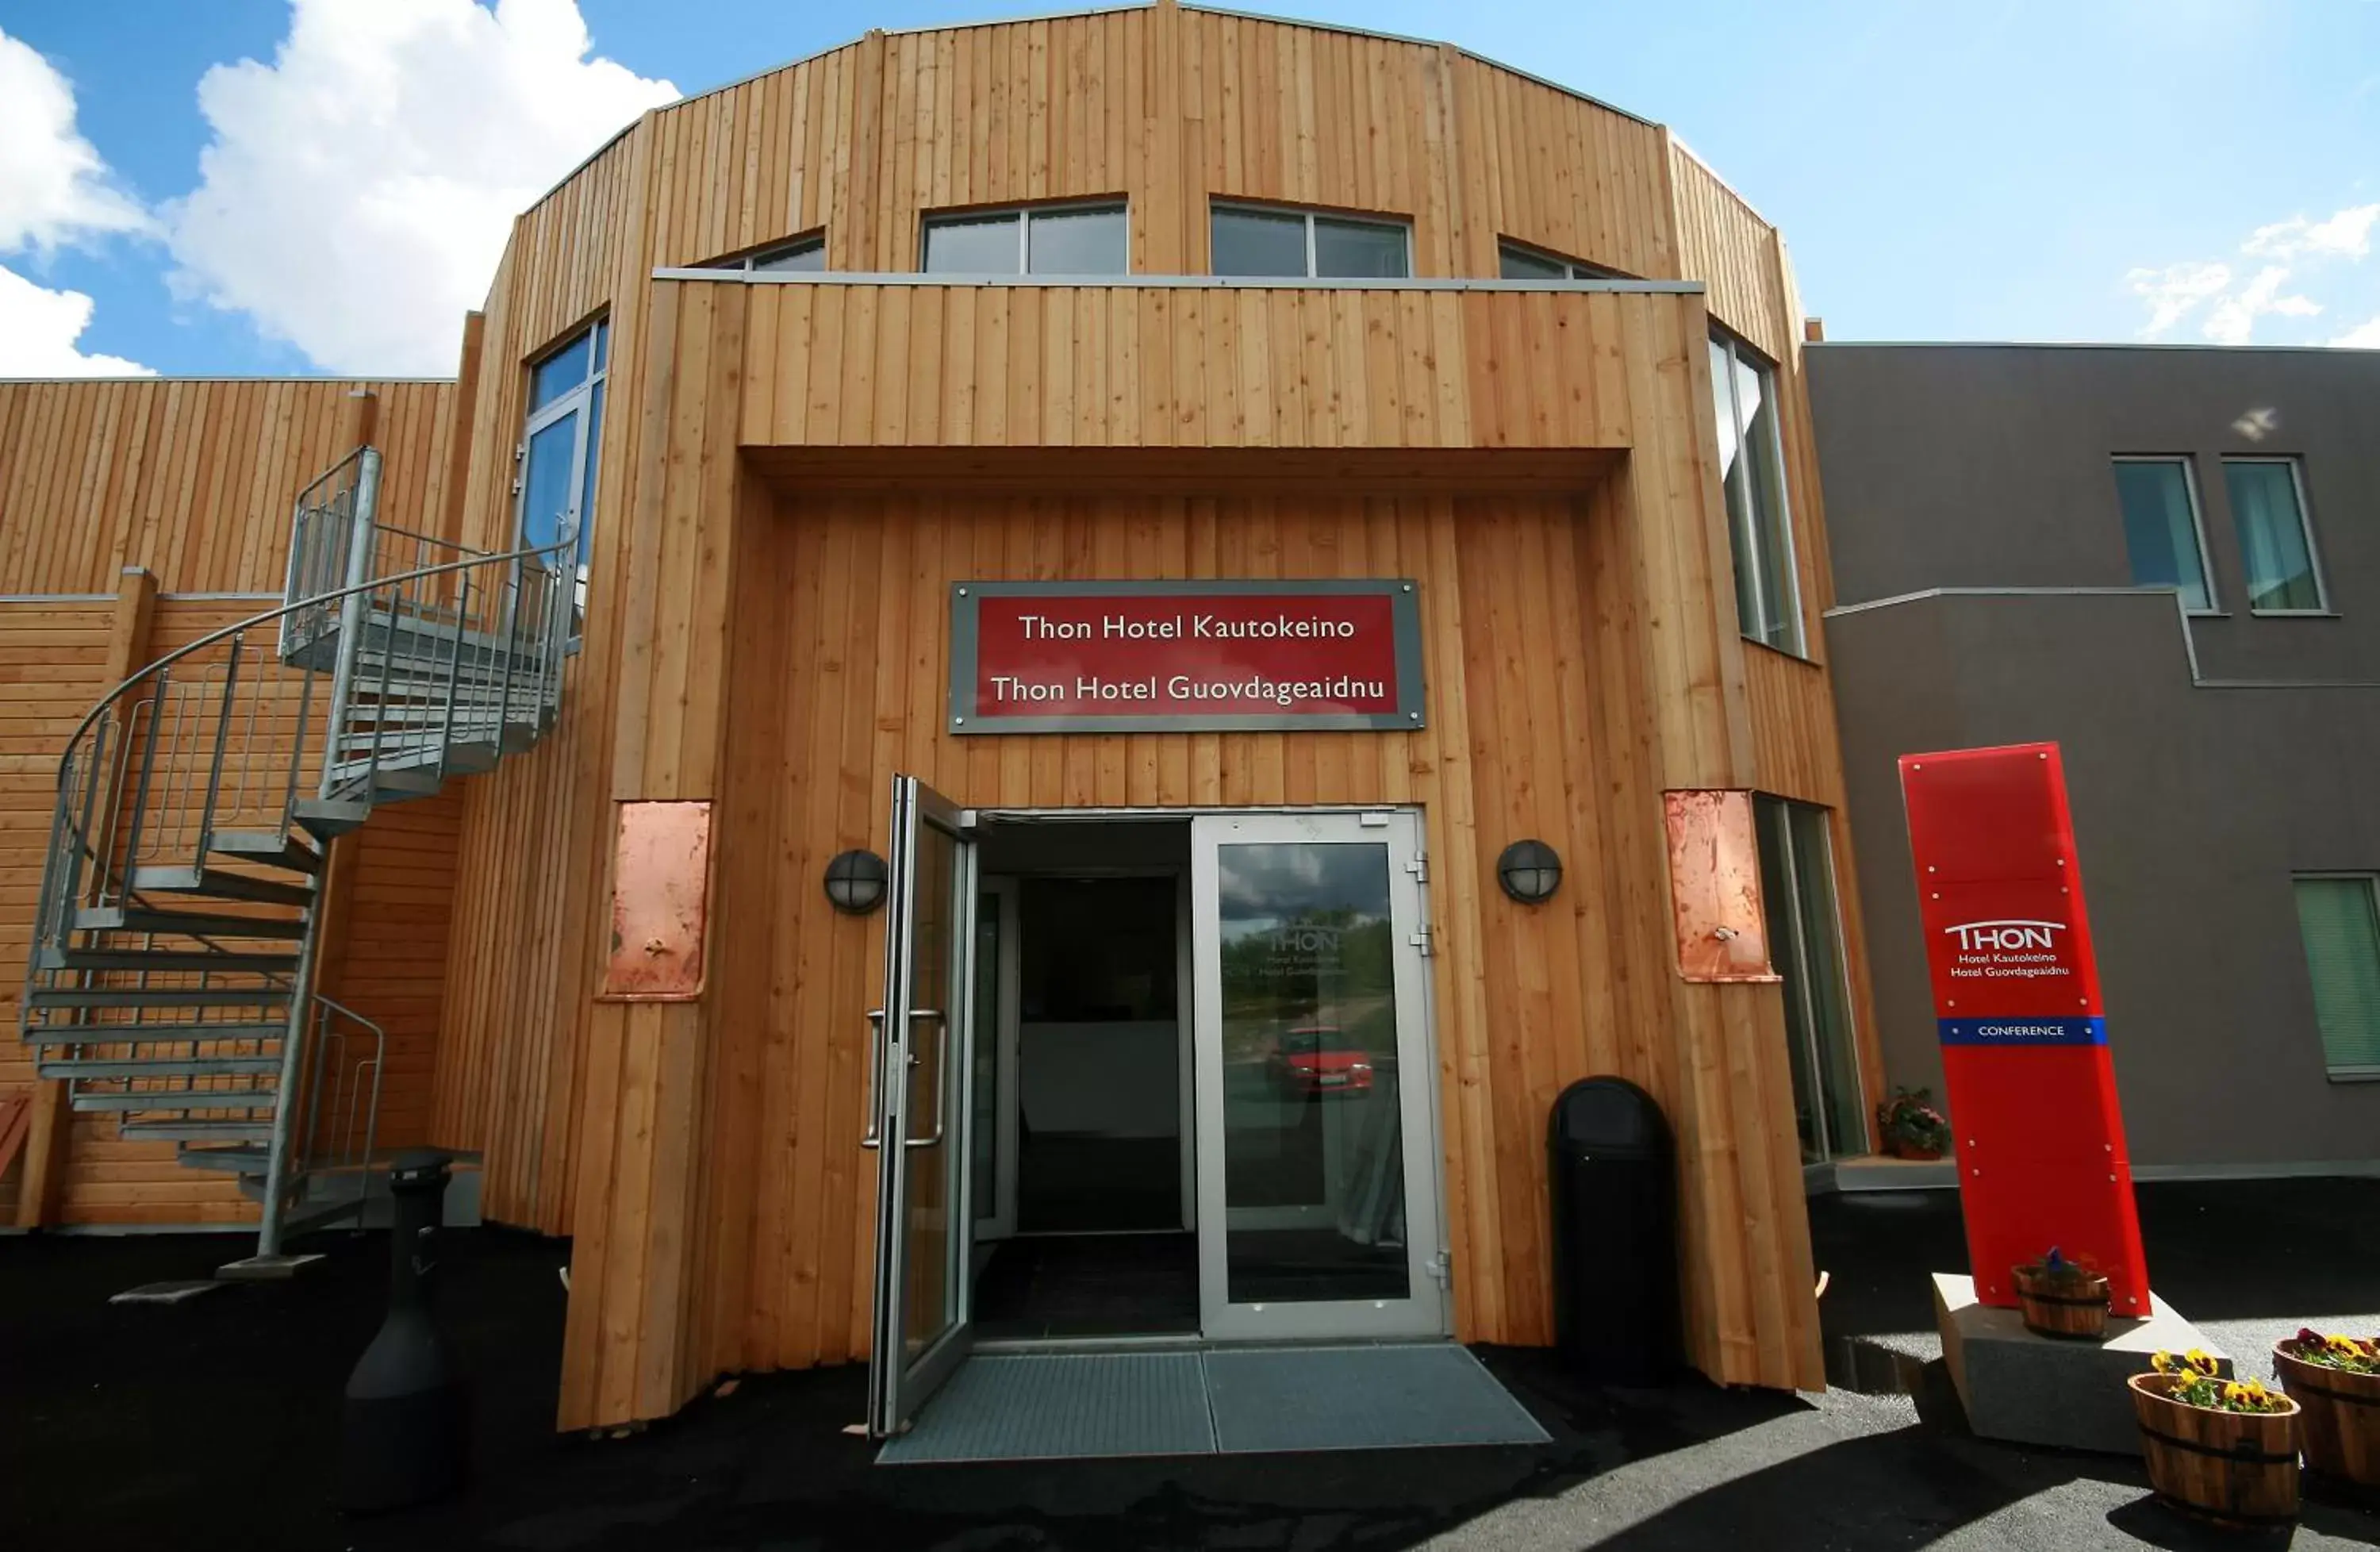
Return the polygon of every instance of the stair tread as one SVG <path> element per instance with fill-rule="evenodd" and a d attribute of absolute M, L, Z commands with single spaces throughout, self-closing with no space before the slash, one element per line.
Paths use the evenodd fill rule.
<path fill-rule="evenodd" d="M 29 1008 L 94 1009 L 163 1007 L 233 1007 L 287 1003 L 293 992 L 287 987 L 259 987 L 244 988 L 33 988 L 25 994 L 24 1005 Z"/>
<path fill-rule="evenodd" d="M 53 948 L 42 951 L 42 967 L 52 969 L 143 971 L 190 971 L 250 974 L 293 974 L 298 963 L 297 954 L 159 949 L 73 947 L 62 950 Z"/>
<path fill-rule="evenodd" d="M 203 1141 L 209 1139 L 234 1139 L 257 1142 L 269 1141 L 272 1130 L 271 1121 L 181 1119 L 152 1122 L 128 1121 L 120 1123 L 118 1134 L 131 1138 L 173 1141 Z"/>
<path fill-rule="evenodd" d="M 77 1092 L 71 1098 L 72 1109 L 83 1112 L 168 1110 L 184 1111 L 253 1111 L 272 1109 L 277 1104 L 278 1093 L 273 1089 L 242 1089 L 200 1090 L 167 1089 L 120 1093 Z"/>
<path fill-rule="evenodd" d="M 179 893 L 305 908 L 312 904 L 316 894 L 311 883 L 299 884 L 267 879 L 214 867 L 148 866 L 132 869 L 129 887 L 136 892 Z"/>
<path fill-rule="evenodd" d="M 130 932 L 232 939 L 247 938 L 297 940 L 306 936 L 306 918 L 277 915 L 243 916 L 204 912 L 182 912 L 145 906 L 87 907 L 77 912 L 74 924 L 78 930 Z"/>
<path fill-rule="evenodd" d="M 278 1053 L 248 1056 L 140 1059 L 55 1059 L 37 1061 L 37 1075 L 51 1079 L 79 1079 L 208 1076 L 273 1073 L 280 1068 Z"/>
<path fill-rule="evenodd" d="M 22 1027 L 21 1037 L 25 1043 L 36 1046 L 80 1045 L 84 1046 L 276 1041 L 285 1035 L 285 1023 L 221 1021 L 212 1023 L 33 1024 Z"/>

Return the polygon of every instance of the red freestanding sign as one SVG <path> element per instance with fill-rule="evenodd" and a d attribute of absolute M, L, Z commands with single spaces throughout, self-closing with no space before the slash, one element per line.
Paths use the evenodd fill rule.
<path fill-rule="evenodd" d="M 2129 1164 L 2058 748 L 2050 743 L 1905 756 L 1900 761 L 1971 1263 L 1979 1296 L 1985 1304 L 2014 1306 L 2011 1267 L 2041 1258 L 2050 1248 L 2109 1279 L 2112 1315 L 2145 1317 L 2150 1301 Z"/>

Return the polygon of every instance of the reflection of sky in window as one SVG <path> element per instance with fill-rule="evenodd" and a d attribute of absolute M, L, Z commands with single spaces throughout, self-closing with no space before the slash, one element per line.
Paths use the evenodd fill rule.
<path fill-rule="evenodd" d="M 1226 844 L 1218 848 L 1219 908 L 1221 940 L 1229 942 L 1277 928 L 1284 923 L 1326 913 L 1350 912 L 1347 926 L 1383 919 L 1388 915 L 1386 848 L 1377 843 Z"/>

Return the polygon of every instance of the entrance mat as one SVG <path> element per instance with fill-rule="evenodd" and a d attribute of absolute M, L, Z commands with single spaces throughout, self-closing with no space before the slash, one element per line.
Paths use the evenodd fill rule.
<path fill-rule="evenodd" d="M 1311 1348 L 1220 1350 L 1204 1353 L 1208 1392 L 1220 1453 L 1468 1445 L 1536 1445 L 1549 1441 L 1545 1431 L 1466 1349 L 1451 1343 Z"/>
<path fill-rule="evenodd" d="M 928 1405 L 911 1431 L 887 1441 L 878 1459 L 883 1464 L 1211 1453 L 1217 1444 L 1205 1394 L 1200 1353 L 1178 1352 L 979 1355 L 968 1358 Z"/>
<path fill-rule="evenodd" d="M 910 1432 L 885 1443 L 880 1464 L 1220 1453 L 1254 1453 L 1474 1445 L 1537 1445 L 1549 1437 L 1523 1407 L 1462 1347 L 1449 1343 L 1273 1347 L 1184 1352 L 980 1355 L 968 1360 L 927 1406 Z"/>

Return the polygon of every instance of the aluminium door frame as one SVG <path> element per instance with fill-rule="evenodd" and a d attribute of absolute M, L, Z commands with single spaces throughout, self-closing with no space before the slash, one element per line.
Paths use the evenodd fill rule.
<path fill-rule="evenodd" d="M 972 833 L 1004 819 L 1071 822 L 1137 819 L 1189 823 L 1207 817 L 1355 815 L 1386 814 L 1410 817 L 1420 871 L 1413 877 L 1419 928 L 1432 946 L 1424 953 L 1417 1009 L 1429 1078 L 1426 1084 L 1429 1196 L 1439 1241 L 1424 1268 L 1437 1284 L 1441 1311 L 1440 1336 L 1451 1336 L 1456 1326 L 1438 1015 L 1437 944 L 1443 940 L 1434 923 L 1427 869 L 1430 810 L 1420 803 L 1327 803 L 1305 805 L 1270 804 L 1236 806 L 992 806 L 961 810 L 959 820 Z M 1195 948 L 1189 950 L 1191 973 L 1180 981 L 1186 1019 L 1195 1019 Z M 1194 1069 L 1184 1091 L 1195 1104 L 1196 1030 L 1183 1044 Z M 1194 829 L 1190 866 L 1184 874 L 1185 891 L 1199 865 Z M 1194 1205 L 1188 1222 L 1204 1242 L 1206 1219 Z M 1195 933 L 1195 903 L 1185 899 L 1183 918 Z M 1202 1285 L 1202 1340 L 1208 1342 L 1234 1340 L 1204 1332 L 1204 1290 Z M 1185 1188 L 1195 1199 L 1197 1182 L 1186 1177 Z"/>
<path fill-rule="evenodd" d="M 1407 1298 L 1232 1303 L 1229 1296 L 1225 1116 L 1220 1086 L 1199 1088 L 1200 1219 L 1213 1231 L 1200 1234 L 1200 1334 L 1208 1341 L 1433 1340 L 1451 1336 L 1454 1321 L 1444 1173 L 1444 1153 L 1427 875 L 1427 814 L 1417 805 L 1206 810 L 1198 817 L 1220 820 L 1335 818 L 1354 820 L 1365 831 L 1375 817 L 1391 832 L 1378 839 L 1388 863 L 1393 958 L 1395 986 L 1401 1026 L 1411 1018 L 1414 1066 L 1423 1076 L 1417 1092 L 1406 1081 L 1406 1031 L 1399 1029 L 1399 1156 L 1404 1175 L 1405 1258 L 1410 1281 Z M 1192 864 L 1194 896 L 1214 897 L 1220 840 L 1202 844 L 1194 829 Z M 1194 960 L 1202 992 L 1210 958 L 1220 967 L 1216 925 L 1194 910 L 1194 930 L 1200 936 Z M 1221 1010 L 1204 1007 L 1199 1021 L 1202 1067 L 1210 1043 L 1220 1081 Z M 1418 1172 L 1413 1168 L 1416 1124 L 1429 1158 Z M 1357 840 L 1311 842 L 1318 844 L 1375 844 Z M 1399 857 L 1398 840 L 1410 841 L 1410 855 Z M 1211 1020 L 1215 1040 L 1202 1037 Z"/>

